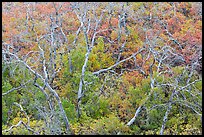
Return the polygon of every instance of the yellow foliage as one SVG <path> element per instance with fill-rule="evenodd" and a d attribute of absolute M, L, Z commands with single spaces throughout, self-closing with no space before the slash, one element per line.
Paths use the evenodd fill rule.
<path fill-rule="evenodd" d="M 19 117 L 15 117 L 12 122 L 12 124 L 16 124 L 15 125 L 22 119 Z"/>
<path fill-rule="evenodd" d="M 112 40 L 117 39 L 118 35 L 118 32 L 116 31 L 112 31 L 111 36 L 110 34 L 111 39 L 114 39 Z"/>

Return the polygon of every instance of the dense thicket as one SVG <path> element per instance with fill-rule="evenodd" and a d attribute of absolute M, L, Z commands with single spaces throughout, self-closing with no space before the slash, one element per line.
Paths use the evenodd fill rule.
<path fill-rule="evenodd" d="M 191 135 L 202 134 L 202 29 L 202 3 L 190 2 L 109 2 L 105 3 L 97 2 L 83 2 L 79 3 L 61 2 L 2 2 L 2 9 L 2 134 L 101 134 L 143 134 L 168 134 L 172 135 L 183 134 Z"/>

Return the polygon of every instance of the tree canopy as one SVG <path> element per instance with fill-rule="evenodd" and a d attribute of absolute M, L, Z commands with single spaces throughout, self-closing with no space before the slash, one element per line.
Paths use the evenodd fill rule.
<path fill-rule="evenodd" d="M 83 135 L 89 134 L 100 135 L 164 135 L 195 135 L 202 134 L 202 2 L 197 2 L 2 2 L 2 135 L 64 135 L 68 134 Z"/>

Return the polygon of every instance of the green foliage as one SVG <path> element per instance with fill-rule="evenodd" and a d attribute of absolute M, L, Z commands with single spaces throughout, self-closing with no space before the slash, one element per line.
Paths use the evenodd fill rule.
<path fill-rule="evenodd" d="M 201 134 L 200 129 L 202 127 L 201 125 L 200 116 L 196 116 L 190 115 L 192 114 L 181 116 L 183 115 L 178 114 L 173 116 L 167 121 L 167 128 L 165 132 L 164 132 L 165 134 L 180 135 L 199 135 Z M 192 124 L 189 124 L 190 123 Z"/>
<path fill-rule="evenodd" d="M 144 93 L 148 93 L 150 90 L 150 79 L 142 79 L 141 84 L 141 89 Z"/>
<path fill-rule="evenodd" d="M 72 124 L 71 123 L 71 128 L 73 131 L 75 135 L 81 135 L 85 134 L 86 136 L 86 134 L 91 135 L 89 134 L 94 134 L 94 128 L 91 128 L 90 123 L 94 122 L 93 121 L 93 119 L 87 115 L 85 111 L 82 111 L 82 115 L 81 116 L 78 120 L 78 121 Z"/>
<path fill-rule="evenodd" d="M 35 98 L 40 102 L 42 103 L 42 101 L 43 103 L 45 99 L 46 101 L 46 96 L 41 92 L 39 91 L 35 93 L 34 98 Z"/>
<path fill-rule="evenodd" d="M 202 81 L 199 81 L 195 83 L 195 87 L 200 91 L 202 91 Z"/>
<path fill-rule="evenodd" d="M 5 132 L 5 135 L 32 135 L 32 132 L 30 132 L 22 125 L 20 126 L 12 129 L 12 131 L 8 134 L 9 133 L 6 134 Z"/>
<path fill-rule="evenodd" d="M 80 71 L 81 73 L 81 69 L 84 63 L 86 48 L 85 50 L 85 46 L 78 46 L 77 48 L 72 50 L 70 54 L 70 55 L 72 59 L 73 71 Z M 68 58 L 66 62 L 68 63 Z M 69 70 L 69 68 L 66 69 Z"/>
<path fill-rule="evenodd" d="M 8 110 L 9 110 L 7 106 L 6 105 L 5 100 L 2 100 L 2 126 L 4 123 L 5 125 L 8 118 Z"/>
<path fill-rule="evenodd" d="M 10 131 L 6 132 L 2 132 L 3 135 L 33 135 L 33 132 L 32 132 L 27 129 L 26 128 L 22 123 L 20 126 L 12 128 Z M 44 122 L 40 120 L 40 121 L 35 120 L 31 120 L 30 123 L 30 128 L 34 130 L 35 132 L 41 134 L 39 135 L 44 135 L 48 133 L 48 131 L 43 129 L 45 129 L 45 124 Z M 2 125 L 2 130 L 5 130 L 11 128 L 7 126 L 5 126 L 7 125 Z M 19 119 L 21 118 L 17 117 L 13 120 L 17 121 L 14 123 L 16 124 L 21 120 Z"/>
<path fill-rule="evenodd" d="M 77 117 L 76 112 L 75 105 L 67 99 L 62 99 L 62 105 L 66 113 L 67 117 L 69 117 L 70 124 L 71 123 L 75 123 L 76 121 L 76 115 Z"/>
<path fill-rule="evenodd" d="M 113 114 L 110 114 L 106 117 L 101 117 L 100 119 L 94 120 L 94 121 L 91 126 L 95 129 L 96 134 L 111 135 L 122 134 L 126 134 L 131 131 L 130 130 L 124 123 L 120 122 L 119 118 L 117 117 Z"/>
<path fill-rule="evenodd" d="M 7 91 L 3 93 L 5 93 L 10 90 L 10 88 L 11 90 L 13 86 L 12 86 L 8 80 L 4 80 L 3 78 L 2 85 L 2 90 L 5 91 Z"/>
<path fill-rule="evenodd" d="M 162 120 L 164 119 L 162 119 L 165 113 L 164 114 L 164 109 L 158 108 L 160 109 L 154 109 L 150 111 L 149 116 L 149 122 L 148 129 L 157 129 L 161 127 L 162 123 Z"/>
<path fill-rule="evenodd" d="M 180 66 L 175 66 L 177 67 L 172 68 L 173 71 L 176 76 L 180 74 L 182 74 L 182 73 L 184 70 L 184 68 Z"/>
<path fill-rule="evenodd" d="M 141 131 L 140 127 L 136 126 L 138 125 L 133 125 L 129 128 L 131 129 L 131 134 L 137 135 L 141 133 Z"/>
<path fill-rule="evenodd" d="M 107 47 L 108 48 L 109 45 L 104 43 L 104 41 L 102 37 L 99 37 L 96 41 L 97 45 L 94 45 L 94 46 L 90 55 L 88 65 L 88 69 L 91 71 L 96 71 L 103 68 L 106 68 L 114 64 L 113 58 L 112 58 L 110 53 L 106 53 L 105 51 Z"/>
<path fill-rule="evenodd" d="M 89 100 L 86 104 L 84 110 L 88 112 L 86 113 L 91 117 L 95 119 L 98 118 L 108 115 L 110 112 L 109 106 L 109 102 L 108 99 L 102 96 L 98 97 L 96 96 L 94 97 L 93 95 L 93 97 L 89 99 Z"/>
<path fill-rule="evenodd" d="M 140 87 L 135 87 L 137 88 L 130 87 L 128 91 L 128 96 L 132 97 L 130 99 L 130 101 L 131 103 L 137 105 L 135 106 L 139 106 L 142 102 L 142 100 L 146 97 L 146 93 L 144 92 L 147 92 Z"/>

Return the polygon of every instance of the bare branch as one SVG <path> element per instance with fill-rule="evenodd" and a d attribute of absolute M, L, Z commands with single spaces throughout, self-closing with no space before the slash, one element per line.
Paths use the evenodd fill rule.
<path fill-rule="evenodd" d="M 133 54 L 129 57 L 122 60 L 109 67 L 105 69 L 102 69 L 98 71 L 92 73 L 93 75 L 97 75 L 103 72 L 105 72 L 115 67 L 121 63 L 122 63 L 132 58 L 144 50 L 144 48 L 141 48 L 140 50 Z"/>
<path fill-rule="evenodd" d="M 28 121 L 29 122 L 25 123 L 21 120 L 15 125 L 13 125 L 8 129 L 1 131 L 4 132 L 8 132 L 14 128 L 15 127 L 17 127 L 21 125 L 22 123 L 24 125 L 26 129 L 32 132 L 37 135 L 39 135 L 39 132 L 37 132 L 30 128 L 30 120 L 27 114 L 24 110 L 22 106 L 19 104 L 15 102 L 13 104 L 19 107 L 20 107 L 21 112 L 23 112 L 26 116 Z"/>
<path fill-rule="evenodd" d="M 2 96 L 6 95 L 16 90 L 20 89 L 30 82 L 31 80 L 27 81 L 26 83 L 22 84 L 21 85 L 21 86 L 14 88 L 13 88 L 8 91 L 4 93 L 2 93 Z"/>

